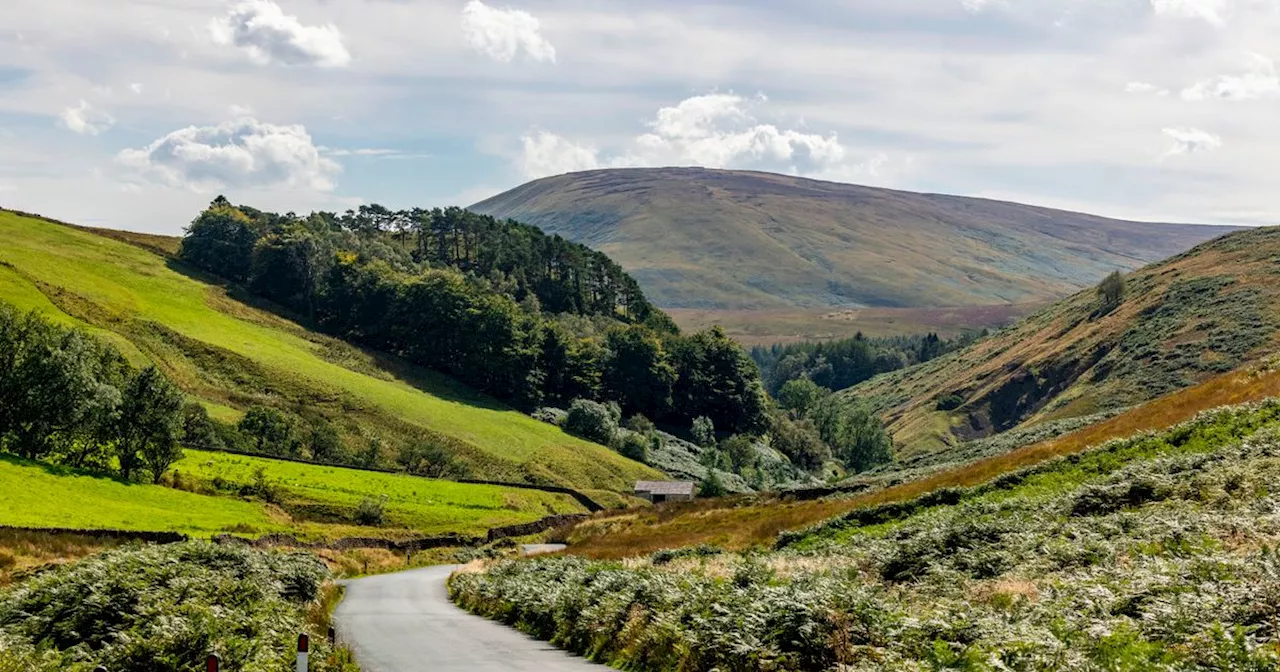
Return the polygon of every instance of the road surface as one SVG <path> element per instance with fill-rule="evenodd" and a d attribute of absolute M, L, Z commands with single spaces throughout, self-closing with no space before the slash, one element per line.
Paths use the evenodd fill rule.
<path fill-rule="evenodd" d="M 340 640 L 351 645 L 364 672 L 569 672 L 599 671 L 608 669 L 566 653 L 546 643 L 530 638 L 516 630 L 463 611 L 448 600 L 444 581 L 456 567 L 442 566 L 363 578 L 347 582 L 346 594 L 334 617 Z"/>

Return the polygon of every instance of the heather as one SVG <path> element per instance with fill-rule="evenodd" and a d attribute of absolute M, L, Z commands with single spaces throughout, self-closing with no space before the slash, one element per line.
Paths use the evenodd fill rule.
<path fill-rule="evenodd" d="M 450 585 L 457 602 L 474 611 L 501 620 L 558 645 L 629 670 L 1280 670 L 1276 628 L 1280 623 L 1280 498 L 1273 491 L 1280 474 L 1280 401 L 1210 411 L 1164 432 L 1142 434 L 1004 476 L 976 487 L 941 491 L 907 502 L 857 510 L 811 529 L 785 534 L 775 548 L 728 554 L 709 548 L 673 551 L 611 563 L 571 557 L 497 563 L 485 573 L 459 574 Z"/>
<path fill-rule="evenodd" d="M 290 670 L 298 633 L 316 626 L 308 614 L 320 608 L 329 571 L 316 557 L 306 554 L 270 553 L 200 542 L 161 546 L 134 546 L 111 551 L 40 574 L 0 594 L 0 670 L 88 670 L 99 664 L 110 670 L 161 672 L 202 669 L 208 653 L 220 654 L 225 669 L 249 671 Z M 343 670 L 342 655 L 328 650 L 321 637 L 311 638 L 319 644 L 314 670 Z"/>

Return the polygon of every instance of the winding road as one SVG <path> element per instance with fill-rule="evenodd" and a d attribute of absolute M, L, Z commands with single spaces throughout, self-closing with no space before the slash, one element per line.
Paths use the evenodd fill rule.
<path fill-rule="evenodd" d="M 440 566 L 347 581 L 346 595 L 334 615 L 339 638 L 353 648 L 364 672 L 578 672 L 608 669 L 559 650 L 547 643 L 532 639 L 514 629 L 465 612 L 449 601 L 444 582 L 456 567 Z"/>

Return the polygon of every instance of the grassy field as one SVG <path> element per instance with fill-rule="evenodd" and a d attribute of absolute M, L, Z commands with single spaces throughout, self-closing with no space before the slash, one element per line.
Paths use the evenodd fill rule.
<path fill-rule="evenodd" d="M 206 403 L 215 417 L 232 421 L 252 403 L 319 412 L 338 424 L 347 440 L 358 448 L 375 435 L 392 441 L 426 433 L 451 447 L 477 478 L 562 485 L 580 489 L 629 490 L 634 480 L 657 477 L 657 473 L 604 447 L 569 436 L 553 426 L 532 419 L 434 373 L 324 337 L 278 315 L 236 300 L 227 290 L 151 251 L 89 232 L 7 212 L 0 212 L 0 298 L 25 309 L 33 309 L 63 323 L 87 325 L 116 344 L 136 363 L 155 362 L 190 395 Z M 162 251 L 170 244 L 159 238 L 153 246 Z"/>
<path fill-rule="evenodd" d="M 228 497 L 207 496 L 160 486 L 127 483 L 111 478 L 81 474 L 69 469 L 24 461 L 10 456 L 0 455 L 0 524 L 23 527 L 47 527 L 157 531 L 171 531 L 198 536 L 251 528 L 262 533 L 289 529 L 287 518 L 280 516 L 273 517 L 262 504 Z"/>
<path fill-rule="evenodd" d="M 777 309 L 745 310 L 675 309 L 666 310 L 683 330 L 698 331 L 719 325 L 735 340 L 747 347 L 804 341 L 824 341 L 851 337 L 858 333 L 871 337 L 901 336 L 933 332 L 945 337 L 959 335 L 966 332 L 1003 328 L 1037 308 L 1041 304 L 1005 304 L 999 305 L 944 308 L 867 308 L 832 310 Z"/>
<path fill-rule="evenodd" d="M 706 543 L 734 550 L 772 544 L 781 532 L 802 528 L 856 509 L 909 500 L 940 489 L 975 486 L 1009 472 L 1036 465 L 1057 457 L 1074 454 L 1114 439 L 1171 427 L 1209 409 L 1280 396 L 1280 370 L 1264 367 L 1224 374 L 1196 386 L 1166 396 L 1079 431 L 933 474 L 925 478 L 857 496 L 805 502 L 790 502 L 769 498 L 733 498 L 667 506 L 658 510 L 599 516 L 578 526 L 573 533 L 572 553 L 594 558 L 620 558 Z"/>
<path fill-rule="evenodd" d="M 229 532 L 251 536 L 285 531 L 308 538 L 335 538 L 343 536 L 415 536 L 445 534 L 482 535 L 489 528 L 532 521 L 558 513 L 581 513 L 584 509 L 568 495 L 484 485 L 477 485 L 201 451 L 190 450 L 167 479 L 169 486 L 131 483 L 0 454 L 0 526 L 171 531 L 202 537 Z M 355 512 L 363 500 L 384 498 L 384 523 L 377 527 L 357 525 Z M 262 481 L 276 494 L 268 496 L 253 486 Z"/>
<path fill-rule="evenodd" d="M 192 478 L 211 484 L 216 477 L 235 484 L 251 484 L 260 468 L 269 483 L 282 490 L 282 507 L 305 533 L 335 536 L 342 534 L 369 534 L 369 529 L 349 529 L 356 507 L 367 498 L 385 498 L 386 527 L 392 530 L 428 534 L 446 533 L 479 534 L 492 527 L 533 521 L 549 515 L 584 512 L 583 507 L 567 495 L 428 479 L 408 475 L 361 471 L 224 453 L 188 450 L 185 458 L 174 467 L 182 478 Z"/>

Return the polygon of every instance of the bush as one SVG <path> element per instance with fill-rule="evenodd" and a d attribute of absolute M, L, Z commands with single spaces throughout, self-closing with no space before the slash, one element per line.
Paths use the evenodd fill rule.
<path fill-rule="evenodd" d="M 692 557 L 699 558 L 719 555 L 725 552 L 720 547 L 707 544 L 701 544 L 696 546 L 677 549 L 666 549 L 657 551 L 651 554 L 650 558 L 653 565 L 664 565 L 678 559 Z"/>
<path fill-rule="evenodd" d="M 564 425 L 563 424 L 568 412 L 558 408 L 548 407 L 540 407 L 532 413 L 532 417 L 537 420 L 550 424 L 558 426 Z"/>
<path fill-rule="evenodd" d="M 436 478 L 460 478 L 469 475 L 469 470 L 465 464 L 461 463 L 448 448 L 426 438 L 416 438 L 401 450 L 397 457 L 397 462 L 409 473 Z"/>
<path fill-rule="evenodd" d="M 43 666 L 36 668 L 29 662 L 13 669 L 71 669 L 101 664 L 112 670 L 145 670 L 155 672 L 200 670 L 209 651 L 219 651 L 226 670 L 272 670 L 291 669 L 296 635 L 304 628 L 303 610 L 318 599 L 321 584 L 329 576 L 324 564 L 309 554 L 267 553 L 240 547 L 190 542 L 164 546 L 134 547 L 113 551 L 33 577 L 0 597 L 0 651 L 12 645 L 19 651 L 44 650 Z M 0 668 L 6 659 L 0 653 Z"/>
<path fill-rule="evenodd" d="M 241 497 L 256 497 L 267 503 L 278 504 L 283 503 L 283 493 L 279 486 L 269 480 L 266 474 L 265 467 L 260 466 L 254 470 L 254 478 L 251 483 L 242 485 L 238 490 Z M 220 477 L 215 477 L 214 486 L 219 487 Z"/>
<path fill-rule="evenodd" d="M 640 434 L 633 432 L 627 432 L 622 438 L 618 452 L 625 457 L 638 462 L 644 463 L 648 463 L 648 453 L 652 440 L 648 435 Z"/>
<path fill-rule="evenodd" d="M 618 434 L 621 411 L 616 403 L 605 404 L 583 399 L 572 401 L 563 426 L 565 430 L 579 437 L 605 445 L 613 445 Z"/>
<path fill-rule="evenodd" d="M 628 419 L 626 423 L 627 429 L 640 434 L 647 435 L 656 431 L 656 425 L 642 414 L 635 414 Z"/>
<path fill-rule="evenodd" d="M 721 442 L 720 448 L 728 458 L 733 470 L 740 473 L 744 470 L 756 467 L 759 461 L 759 456 L 756 451 L 754 443 L 754 437 L 743 435 L 735 435 Z"/>
<path fill-rule="evenodd" d="M 792 420 L 779 413 L 774 416 L 771 431 L 772 446 L 788 458 L 793 465 L 811 472 L 819 471 L 832 457 L 830 448 L 823 443 L 811 421 L 805 420 Z"/>
<path fill-rule="evenodd" d="M 721 497 L 726 495 L 727 491 L 718 473 L 715 469 L 709 469 L 707 477 L 699 483 L 698 494 L 701 497 Z"/>
<path fill-rule="evenodd" d="M 692 420 L 691 433 L 694 443 L 702 447 L 707 448 L 712 447 L 716 445 L 716 435 L 714 425 L 710 418 L 704 416 L 700 416 Z"/>
<path fill-rule="evenodd" d="M 1097 292 L 1100 302 L 1101 312 L 1105 313 L 1113 310 L 1123 302 L 1126 292 L 1126 284 L 1125 279 L 1119 271 L 1114 271 L 1101 281 L 1097 288 Z"/>
<path fill-rule="evenodd" d="M 361 525 L 375 527 L 380 526 L 384 523 L 385 513 L 385 505 L 388 498 L 384 495 L 378 498 L 365 497 L 361 502 L 357 508 L 355 519 L 357 523 Z"/>

